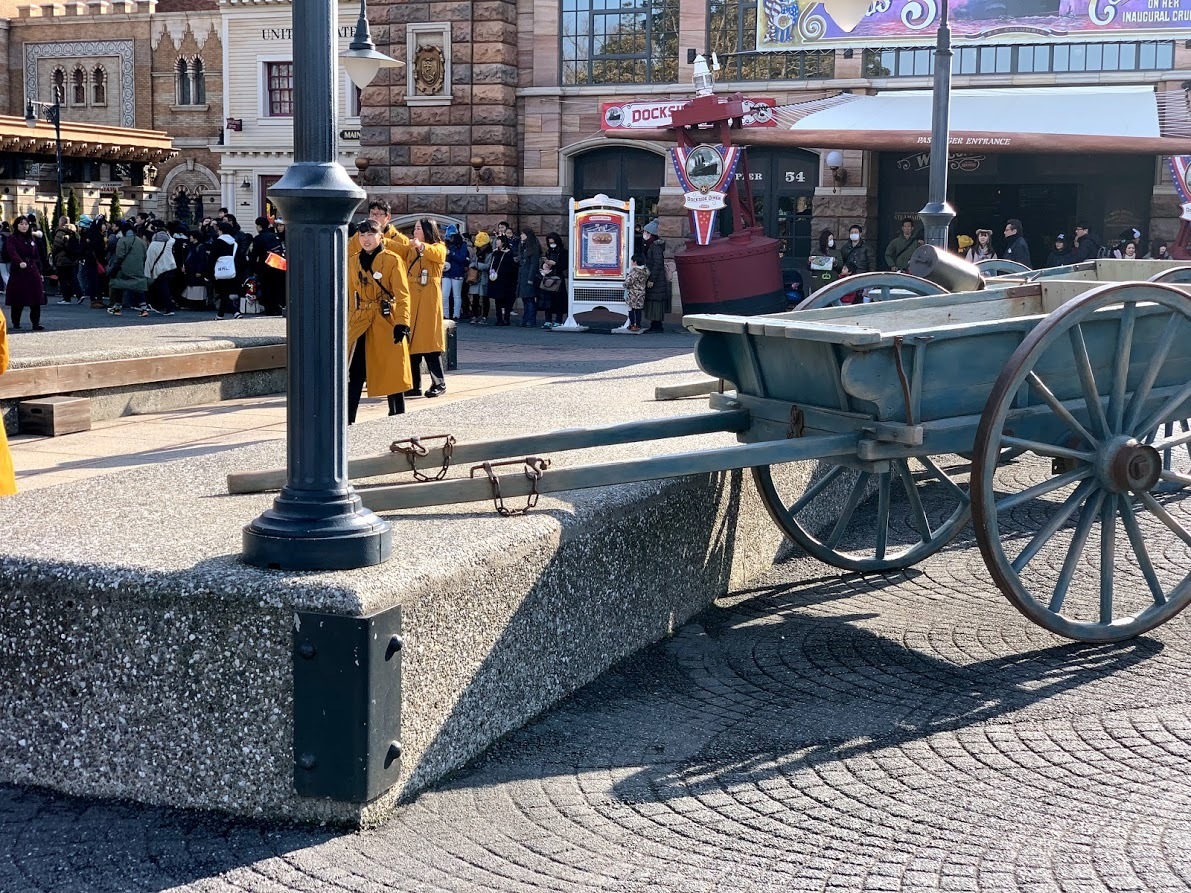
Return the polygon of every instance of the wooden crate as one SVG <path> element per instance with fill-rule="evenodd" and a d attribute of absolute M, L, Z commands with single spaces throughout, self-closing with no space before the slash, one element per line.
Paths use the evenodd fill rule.
<path fill-rule="evenodd" d="M 85 397 L 51 396 L 22 401 L 19 405 L 18 416 L 20 433 L 47 436 L 56 436 L 90 430 L 91 426 L 91 400 Z"/>

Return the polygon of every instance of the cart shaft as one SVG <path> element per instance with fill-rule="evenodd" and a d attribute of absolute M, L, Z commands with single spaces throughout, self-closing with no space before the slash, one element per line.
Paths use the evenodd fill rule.
<path fill-rule="evenodd" d="M 742 445 L 579 467 L 547 470 L 536 480 L 521 471 L 495 477 L 502 498 L 527 497 L 531 495 L 734 470 L 766 465 L 853 455 L 857 452 L 859 433 L 848 433 Z M 367 508 L 377 512 L 389 512 L 393 510 L 491 500 L 495 496 L 493 482 L 485 475 L 472 478 L 369 488 L 358 492 Z"/>
<path fill-rule="evenodd" d="M 741 433 L 749 428 L 750 412 L 740 409 L 733 409 L 590 428 L 570 429 L 474 443 L 456 443 L 451 447 L 451 465 L 465 465 L 497 459 L 724 432 Z M 350 480 L 411 472 L 410 460 L 404 452 L 393 452 L 388 454 L 349 461 L 348 471 Z M 254 493 L 280 488 L 286 484 L 286 469 L 271 469 L 266 471 L 237 473 L 228 475 L 228 492 L 232 494 Z M 442 466 L 444 441 L 440 440 L 425 444 L 427 452 L 416 459 L 419 470 L 433 472 Z"/>

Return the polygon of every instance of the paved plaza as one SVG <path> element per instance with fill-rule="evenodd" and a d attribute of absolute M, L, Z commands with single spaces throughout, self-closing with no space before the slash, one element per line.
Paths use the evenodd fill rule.
<path fill-rule="evenodd" d="M 863 578 L 794 559 L 745 590 L 732 593 L 665 641 L 608 673 L 538 721 L 495 746 L 480 762 L 420 797 L 379 830 L 362 833 L 256 825 L 213 816 L 70 799 L 23 789 L 0 788 L 0 889 L 7 891 L 427 891 L 1033 891 L 1181 890 L 1191 886 L 1191 710 L 1188 624 L 1178 618 L 1150 636 L 1116 647 L 1063 643 L 1026 622 L 988 585 L 980 557 L 967 539 L 909 573 Z"/>
<path fill-rule="evenodd" d="M 0 892 L 77 893 L 365 891 L 705 891 L 711 893 L 766 891 L 1171 891 L 1191 888 L 1191 633 L 1185 616 L 1125 645 L 1085 646 L 1057 639 L 1019 615 L 991 584 L 969 528 L 947 548 L 908 572 L 864 576 L 842 573 L 806 558 L 788 559 L 745 589 L 732 592 L 663 641 L 613 669 L 367 833 L 259 824 L 213 815 L 77 799 L 0 785 Z M 556 343 L 548 333 L 505 330 L 465 336 L 460 353 L 491 351 L 491 362 L 521 363 L 520 372 L 556 376 L 598 361 L 581 352 L 545 359 Z M 1173 545 L 1155 559 L 1160 575 L 1185 573 L 1189 550 Z M 606 350 L 634 350 L 609 336 L 573 336 Z M 666 335 L 651 350 L 689 350 L 689 339 Z M 617 375 L 633 375 L 632 357 L 615 357 Z M 1191 507 L 1176 495 L 1167 504 L 1182 519 Z M 1122 585 L 1145 585 L 1123 573 Z"/>

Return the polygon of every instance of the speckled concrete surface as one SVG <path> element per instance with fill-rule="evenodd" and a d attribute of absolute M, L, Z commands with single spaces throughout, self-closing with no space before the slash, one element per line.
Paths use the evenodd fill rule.
<path fill-rule="evenodd" d="M 544 497 L 536 513 L 503 520 L 482 503 L 392 516 L 397 555 L 383 567 L 339 573 L 292 574 L 251 569 L 238 561 L 241 527 L 269 505 L 270 496 L 220 496 L 228 471 L 281 464 L 283 444 L 266 444 L 19 495 L 0 507 L 7 535 L 0 554 L 0 769 L 3 779 L 69 791 L 258 815 L 374 822 L 403 797 L 464 762 L 622 657 L 667 634 L 728 587 L 768 568 L 782 548 L 780 537 L 740 474 L 703 476 Z M 293 611 L 302 609 L 365 614 L 402 603 L 407 641 L 403 674 L 403 768 L 400 786 L 366 809 L 296 798 L 291 792 L 290 643 Z M 394 438 L 446 430 L 468 439 L 701 411 L 705 402 L 655 403 L 652 389 L 700 376 L 687 356 L 549 384 L 352 428 L 351 455 L 383 453 Z M 734 442 L 729 434 L 672 443 L 622 446 L 566 455 L 563 462 L 622 458 Z"/>

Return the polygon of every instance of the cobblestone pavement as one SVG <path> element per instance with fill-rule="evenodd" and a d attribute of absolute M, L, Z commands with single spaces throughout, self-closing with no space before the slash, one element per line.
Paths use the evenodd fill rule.
<path fill-rule="evenodd" d="M 436 891 L 955 891 L 1165 891 L 1191 888 L 1191 650 L 1188 621 L 1180 616 L 1150 635 L 1118 646 L 1089 646 L 1060 641 L 1024 619 L 993 588 L 968 530 L 954 544 L 908 572 L 869 576 L 841 574 L 805 558 L 787 560 L 747 590 L 733 592 L 663 642 L 612 670 L 528 727 L 499 743 L 477 763 L 419 798 L 379 830 L 357 833 L 249 824 L 221 817 L 84 801 L 0 786 L 0 891 L 20 891 Z M 1191 551 L 1170 544 L 1152 552 L 1163 573 L 1187 573 Z M 1174 497 L 1167 506 L 1187 523 L 1191 500 Z"/>

